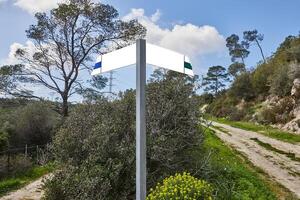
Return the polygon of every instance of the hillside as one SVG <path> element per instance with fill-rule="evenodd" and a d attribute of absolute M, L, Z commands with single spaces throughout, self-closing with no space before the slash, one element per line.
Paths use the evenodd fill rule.
<path fill-rule="evenodd" d="M 300 59 L 300 35 L 296 36 L 289 36 L 282 42 L 273 55 L 267 58 L 265 62 L 260 62 L 255 69 L 242 71 L 235 76 L 231 76 L 232 80 L 229 87 L 213 95 L 208 93 L 201 96 L 200 100 L 202 104 L 209 104 L 206 110 L 210 114 L 217 117 L 224 117 L 234 121 L 251 121 L 256 123 L 272 125 L 287 130 L 292 131 L 296 133 L 300 133 Z M 228 72 L 230 75 L 230 66 Z"/>

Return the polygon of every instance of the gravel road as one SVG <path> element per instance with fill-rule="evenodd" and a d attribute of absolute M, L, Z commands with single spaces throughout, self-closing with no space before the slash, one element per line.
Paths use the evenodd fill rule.
<path fill-rule="evenodd" d="M 49 177 L 51 175 L 47 175 L 35 181 L 20 189 L 11 193 L 6 196 L 0 198 L 0 200 L 40 200 L 43 195 L 42 187 L 43 183 L 43 179 L 45 179 Z"/>
<path fill-rule="evenodd" d="M 215 129 L 217 136 L 230 146 L 234 148 L 248 158 L 253 165 L 261 169 L 273 179 L 291 191 L 300 199 L 300 163 L 298 159 L 300 158 L 300 144 L 292 144 L 273 139 L 258 133 L 235 128 L 228 125 L 212 122 L 212 125 L 218 127 L 222 127 L 223 131 Z M 33 182 L 21 189 L 11 193 L 1 198 L 0 200 L 40 200 L 43 195 L 43 191 L 41 190 L 43 182 L 42 180 L 49 177 L 49 174 Z M 292 159 L 285 154 L 276 152 L 259 145 L 256 141 L 258 140 L 286 153 L 293 153 L 298 160 Z"/>
<path fill-rule="evenodd" d="M 255 166 L 261 169 L 266 173 L 273 179 L 288 189 L 293 193 L 300 199 L 300 161 L 299 163 L 300 155 L 300 144 L 292 144 L 274 139 L 252 131 L 248 131 L 237 128 L 232 127 L 228 125 L 212 122 L 212 125 L 218 127 L 222 127 L 221 131 L 216 129 L 212 129 L 217 132 L 217 136 L 230 146 L 234 148 L 248 158 L 251 163 Z M 262 146 L 258 144 L 258 140 L 266 144 L 270 145 L 274 148 L 278 150 L 285 152 L 283 153 L 278 153 L 277 151 L 271 150 Z M 291 153 L 295 155 L 296 159 L 292 159 L 285 153 Z"/>

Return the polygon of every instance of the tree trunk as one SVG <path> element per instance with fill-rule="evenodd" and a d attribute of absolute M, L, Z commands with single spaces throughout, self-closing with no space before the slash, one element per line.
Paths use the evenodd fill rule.
<path fill-rule="evenodd" d="M 69 109 L 68 104 L 68 97 L 65 95 L 62 96 L 63 101 L 61 111 L 61 113 L 63 117 L 67 117 L 68 115 L 68 107 Z"/>
<path fill-rule="evenodd" d="M 262 57 L 264 61 L 264 64 L 266 62 L 265 57 L 263 53 L 262 47 L 260 45 L 258 41 L 259 40 L 255 40 L 260 50 Z"/>
<path fill-rule="evenodd" d="M 215 97 L 217 95 L 218 91 L 218 79 L 216 79 L 215 92 Z"/>

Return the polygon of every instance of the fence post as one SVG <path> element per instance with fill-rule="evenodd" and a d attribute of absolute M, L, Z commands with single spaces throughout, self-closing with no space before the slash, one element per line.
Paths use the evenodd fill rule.
<path fill-rule="evenodd" d="M 10 169 L 10 151 L 8 148 L 7 159 L 7 173 L 9 173 Z"/>
<path fill-rule="evenodd" d="M 36 149 L 36 163 L 39 164 L 38 161 L 39 163 L 38 158 L 38 152 L 39 148 L 37 144 Z"/>
<path fill-rule="evenodd" d="M 27 157 L 27 143 L 25 146 L 25 157 Z"/>

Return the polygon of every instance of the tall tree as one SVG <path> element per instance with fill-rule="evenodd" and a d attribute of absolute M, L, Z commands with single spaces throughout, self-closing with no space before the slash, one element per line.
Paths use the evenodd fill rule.
<path fill-rule="evenodd" d="M 62 3 L 48 14 L 44 13 L 37 13 L 35 16 L 37 20 L 36 24 L 31 26 L 26 32 L 28 38 L 34 43 L 34 51 L 33 56 L 27 48 L 21 48 L 16 51 L 16 57 L 25 65 L 15 75 L 19 81 L 41 85 L 59 94 L 62 100 L 62 105 L 60 111 L 63 116 L 68 116 L 68 102 L 70 97 L 84 87 L 84 82 L 78 77 L 85 70 L 90 70 L 92 58 L 97 54 L 101 54 L 107 52 L 112 45 L 117 48 L 125 45 L 137 39 L 145 36 L 146 29 L 135 20 L 125 22 L 118 19 L 118 11 L 111 6 L 99 3 L 95 3 L 91 0 L 70 0 L 66 3 Z M 27 92 L 29 98 L 31 94 Z"/>
<path fill-rule="evenodd" d="M 217 95 L 221 89 L 225 87 L 225 82 L 229 81 L 229 74 L 227 73 L 225 68 L 221 66 L 213 66 L 208 69 L 208 71 L 206 77 L 203 78 L 203 82 L 202 85 L 205 86 L 204 90 L 206 91 L 210 91 L 214 93 L 214 95 Z"/>
<path fill-rule="evenodd" d="M 244 31 L 243 34 L 244 41 L 247 47 L 248 48 L 251 43 L 255 43 L 258 47 L 259 49 L 264 62 L 266 62 L 266 60 L 260 43 L 263 41 L 264 37 L 264 35 L 263 34 L 259 34 L 257 30 L 255 29 L 256 30 L 248 31 Z"/>
<path fill-rule="evenodd" d="M 228 47 L 229 53 L 229 54 L 231 57 L 232 62 L 236 62 L 241 61 L 245 66 L 245 62 L 244 59 L 248 56 L 250 52 L 247 49 L 247 43 L 243 42 L 244 41 L 240 42 L 239 40 L 239 36 L 235 34 L 232 34 L 232 35 L 226 38 L 226 46 Z"/>

